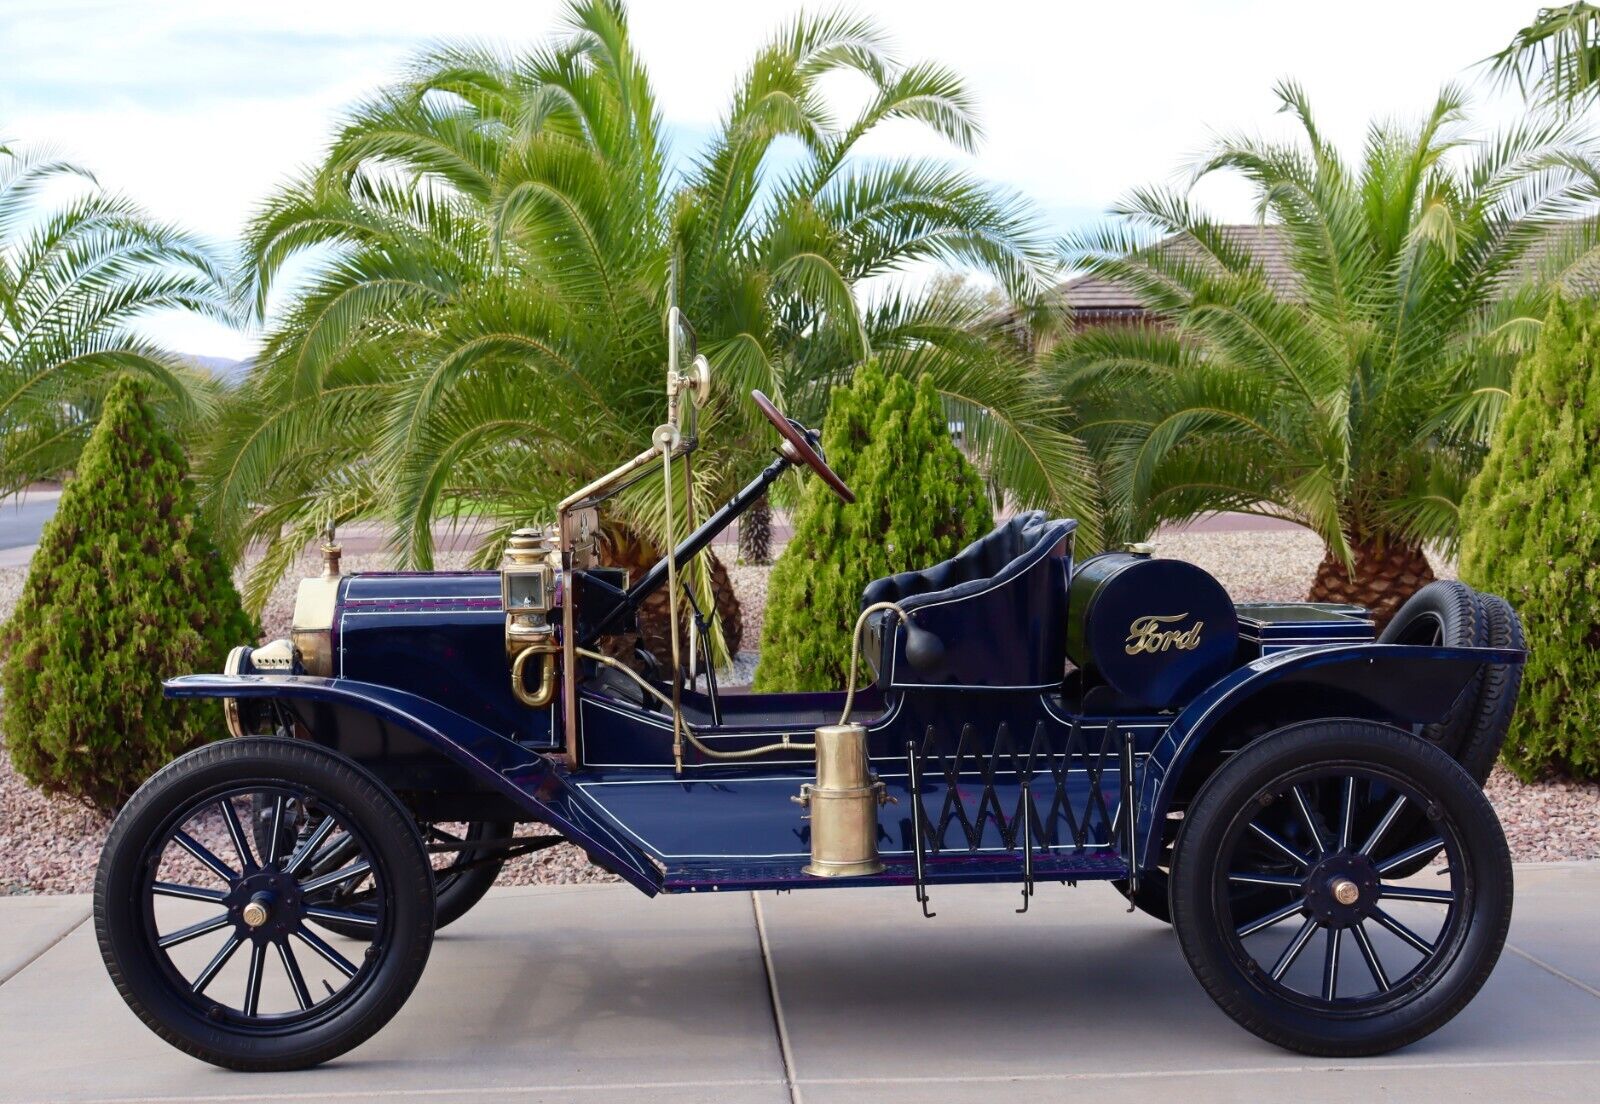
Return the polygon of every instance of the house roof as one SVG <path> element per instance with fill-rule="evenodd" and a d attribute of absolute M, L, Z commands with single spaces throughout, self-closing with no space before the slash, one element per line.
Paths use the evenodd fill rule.
<path fill-rule="evenodd" d="M 1280 227 L 1272 225 L 1243 224 L 1220 226 L 1224 240 L 1250 253 L 1262 267 L 1269 286 L 1291 300 L 1295 298 L 1298 279 L 1289 262 L 1288 249 Z M 1132 290 L 1117 282 L 1094 274 L 1088 274 L 1069 279 L 1055 289 L 1075 315 L 1141 313 L 1145 305 Z M 1196 247 L 1187 234 L 1174 234 L 1156 244 L 1153 249 L 1193 251 Z"/>
<path fill-rule="evenodd" d="M 1261 267 L 1269 285 L 1286 300 L 1297 301 L 1299 279 L 1290 262 L 1288 243 L 1280 225 L 1236 224 L 1219 227 L 1224 239 L 1250 253 Z M 1142 314 L 1147 308 L 1132 290 L 1113 280 L 1087 273 L 1059 284 L 1056 290 L 1076 317 Z M 1561 239 L 1556 235 L 1537 242 L 1501 283 L 1510 286 L 1536 271 Z M 1600 288 L 1600 259 L 1591 259 L 1577 266 L 1563 281 L 1571 289 L 1594 295 Z M 1193 251 L 1197 248 L 1187 234 L 1174 234 L 1153 245 L 1152 249 Z M 1573 222 L 1570 233 L 1578 233 L 1581 222 Z"/>

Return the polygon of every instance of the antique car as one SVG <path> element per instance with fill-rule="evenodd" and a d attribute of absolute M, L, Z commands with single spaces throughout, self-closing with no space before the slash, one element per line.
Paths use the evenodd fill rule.
<path fill-rule="evenodd" d="M 420 979 L 436 930 L 473 907 L 507 858 L 566 841 L 646 895 L 897 886 L 930 918 L 941 886 L 1010 882 L 1023 913 L 1043 883 L 1108 882 L 1134 907 L 1171 923 L 1198 981 L 1228 1016 L 1270 1042 L 1316 1056 L 1369 1056 L 1411 1043 L 1447 1023 L 1481 988 L 1503 948 L 1513 899 L 1507 842 L 1481 786 L 1507 732 L 1526 651 L 1508 604 L 1450 581 L 1422 588 L 1379 635 L 1365 609 L 1347 605 L 1236 603 L 1208 572 L 1142 546 L 1078 557 L 1075 520 L 1020 512 L 945 562 L 870 582 L 854 625 L 817 625 L 851 640 L 850 685 L 827 693 L 734 693 L 718 688 L 696 576 L 708 545 L 791 468 L 807 468 L 847 503 L 854 496 L 824 458 L 820 435 L 751 394 L 777 435 L 776 458 L 714 514 L 697 523 L 688 507 L 699 415 L 712 375 L 673 311 L 664 421 L 639 455 L 558 503 L 552 528 L 516 531 L 499 570 L 343 574 L 331 534 L 323 574 L 300 583 L 290 639 L 234 649 L 223 672 L 167 680 L 168 696 L 221 699 L 231 736 L 180 757 L 150 778 L 115 819 L 97 874 L 94 918 L 104 960 L 121 994 L 146 1025 L 179 1049 L 221 1066 L 259 1071 L 316 1065 L 359 1045 L 392 1017 Z M 601 507 L 626 486 L 661 478 L 669 554 L 636 579 L 600 564 Z M 665 655 L 644 652 L 636 628 L 642 602 L 664 589 L 672 623 Z"/>

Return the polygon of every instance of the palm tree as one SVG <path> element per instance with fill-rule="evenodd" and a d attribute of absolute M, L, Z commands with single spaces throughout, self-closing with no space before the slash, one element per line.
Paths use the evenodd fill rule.
<path fill-rule="evenodd" d="M 130 371 L 152 379 L 170 425 L 191 431 L 210 404 L 213 389 L 202 375 L 133 331 L 134 322 L 152 310 L 182 308 L 224 318 L 228 316 L 227 282 L 203 247 L 182 231 L 150 220 L 130 201 L 96 191 L 90 174 L 66 161 L 38 151 L 20 151 L 0 143 L 0 496 L 9 495 L 35 481 L 58 476 L 72 467 L 96 419 L 99 405 L 114 378 Z M 49 209 L 35 203 L 38 191 L 75 179 L 83 183 L 77 196 Z"/>
<path fill-rule="evenodd" d="M 1501 81 L 1514 81 L 1530 98 L 1549 104 L 1575 108 L 1588 107 L 1600 93 L 1600 6 L 1588 3 L 1574 3 L 1539 9 L 1533 22 L 1517 32 L 1510 44 L 1487 60 L 1492 74 Z"/>
<path fill-rule="evenodd" d="M 1244 511 L 1298 522 L 1320 535 L 1327 549 L 1310 591 L 1312 600 L 1357 601 L 1386 619 L 1410 592 L 1433 575 L 1424 549 L 1433 544 L 1452 554 L 1459 530 L 1458 504 L 1506 398 L 1511 364 L 1536 331 L 1547 290 L 1581 267 L 1595 240 L 1567 221 L 1583 209 L 1589 164 L 1561 124 L 1530 121 L 1490 141 L 1471 141 L 1462 133 L 1463 98 L 1446 89 L 1419 128 L 1373 124 L 1359 165 L 1348 165 L 1320 132 L 1302 90 L 1290 83 L 1277 89 L 1284 109 L 1298 119 L 1298 143 L 1223 138 L 1197 165 L 1196 179 L 1220 172 L 1239 174 L 1255 190 L 1258 214 L 1286 244 L 1289 277 L 1270 280 L 1245 235 L 1208 219 L 1179 194 L 1138 190 L 1115 211 L 1130 224 L 1091 232 L 1074 241 L 1076 260 L 1143 296 L 1160 324 L 1085 331 L 1063 342 L 1054 357 L 1068 399 L 1096 412 L 1081 431 L 1094 442 L 1123 533 L 1134 535 L 1213 511 Z"/>
<path fill-rule="evenodd" d="M 996 277 L 1019 299 L 1040 294 L 1051 258 L 1023 203 L 935 160 L 864 161 L 851 153 L 862 138 L 890 120 L 918 122 L 965 150 L 980 136 L 963 83 L 939 65 L 897 63 L 871 23 L 841 16 L 801 17 L 780 31 L 750 65 L 716 134 L 680 173 L 673 171 L 649 77 L 633 49 L 623 8 L 613 0 L 588 0 L 570 7 L 560 40 L 514 57 L 476 48 L 443 48 L 418 60 L 408 78 L 357 109 L 316 171 L 272 199 L 252 224 L 244 284 L 259 311 L 291 258 L 312 256 L 316 274 L 270 326 L 258 368 L 229 414 L 204 470 L 210 514 L 239 542 L 264 538 L 269 551 L 248 592 L 255 604 L 328 516 L 387 518 L 402 562 L 424 568 L 432 562 L 431 525 L 443 517 L 483 527 L 482 563 L 493 560 L 508 529 L 549 514 L 563 495 L 637 450 L 660 418 L 666 311 L 675 298 L 692 321 L 719 380 L 719 395 L 701 416 L 703 447 L 694 462 L 701 511 L 746 479 L 770 452 L 770 431 L 744 398 L 760 386 L 801 419 L 819 421 L 830 388 L 870 352 L 892 370 L 932 373 L 995 483 L 1022 502 L 1093 513 L 1085 450 L 1063 427 L 1061 405 L 1035 375 L 1020 374 L 1012 346 L 980 325 L 989 315 L 978 297 L 886 283 L 867 297 L 861 283 L 928 261 L 964 263 Z M 817 83 L 839 70 L 864 76 L 872 90 L 862 114 L 840 123 L 831 117 Z M 646 487 L 619 504 L 621 520 L 659 546 L 659 502 Z"/>

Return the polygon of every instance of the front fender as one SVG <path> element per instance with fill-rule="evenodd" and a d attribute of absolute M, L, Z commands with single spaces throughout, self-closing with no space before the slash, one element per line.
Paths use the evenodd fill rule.
<path fill-rule="evenodd" d="M 174 698 L 272 699 L 288 705 L 303 720 L 317 715 L 334 721 L 329 726 L 306 725 L 314 737 L 383 775 L 402 769 L 409 777 L 424 777 L 431 771 L 451 770 L 464 773 L 476 787 L 507 799 L 531 820 L 551 825 L 605 866 L 651 896 L 659 889 L 659 874 L 640 849 L 607 829 L 605 817 L 552 759 L 500 735 L 473 720 L 429 700 L 395 688 L 346 679 L 293 675 L 252 674 L 248 675 L 193 675 L 170 679 L 163 684 L 165 695 Z M 412 737 L 408 752 L 397 752 L 400 743 L 391 738 L 396 728 Z M 339 723 L 338 718 L 352 714 L 372 722 L 361 726 Z M 317 727 L 336 729 L 336 736 L 316 736 Z"/>
<path fill-rule="evenodd" d="M 1151 753 L 1139 778 L 1137 858 L 1140 869 L 1154 864 L 1160 855 L 1165 817 L 1198 752 L 1262 723 L 1277 725 L 1322 718 L 1355 717 L 1407 727 L 1436 721 L 1443 717 L 1484 664 L 1522 664 L 1527 653 L 1511 649 L 1430 647 L 1403 645 L 1361 644 L 1295 649 L 1252 661 L 1221 679 L 1183 709 Z"/>

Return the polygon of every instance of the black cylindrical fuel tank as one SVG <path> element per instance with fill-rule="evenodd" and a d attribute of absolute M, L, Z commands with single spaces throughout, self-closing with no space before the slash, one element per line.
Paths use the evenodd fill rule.
<path fill-rule="evenodd" d="M 1114 552 L 1087 559 L 1077 567 L 1069 587 L 1067 648 L 1070 659 L 1093 679 L 1102 680 L 1121 695 L 1158 710 L 1184 704 L 1230 669 L 1236 659 L 1238 626 L 1232 600 L 1219 583 L 1201 568 L 1180 560 L 1154 558 L 1145 554 Z"/>

